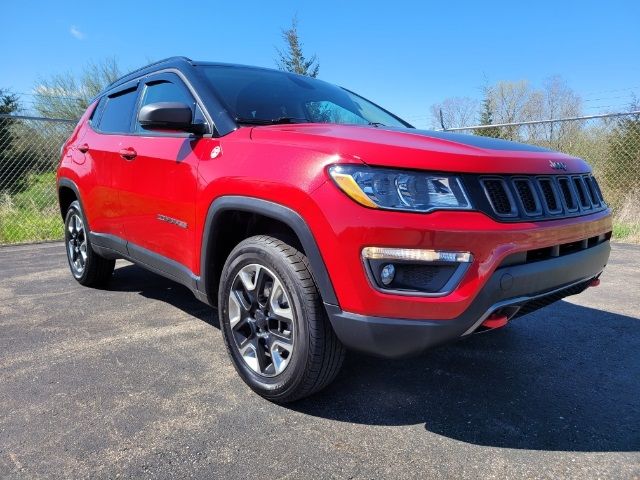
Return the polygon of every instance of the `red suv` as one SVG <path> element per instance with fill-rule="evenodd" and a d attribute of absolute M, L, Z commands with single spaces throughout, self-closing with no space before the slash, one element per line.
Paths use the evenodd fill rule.
<path fill-rule="evenodd" d="M 277 402 L 292 401 L 316 392 L 332 381 L 343 362 L 345 347 L 385 357 L 407 356 L 481 330 L 503 326 L 510 320 L 597 284 L 610 252 L 611 215 L 588 165 L 582 160 L 548 150 L 486 137 L 416 130 L 404 120 L 350 91 L 316 79 L 268 69 L 170 58 L 135 71 L 112 84 L 91 104 L 64 146 L 57 177 L 60 206 L 65 222 L 65 243 L 72 275 L 83 285 L 100 286 L 110 279 L 116 258 L 124 258 L 189 287 L 200 300 L 218 308 L 218 318 L 231 359 L 244 381 L 260 395 Z"/>

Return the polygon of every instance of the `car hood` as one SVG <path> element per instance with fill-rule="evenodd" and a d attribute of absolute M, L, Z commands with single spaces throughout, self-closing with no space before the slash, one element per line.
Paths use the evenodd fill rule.
<path fill-rule="evenodd" d="M 525 173 L 530 174 L 583 173 L 591 170 L 584 160 L 535 146 L 481 136 L 423 130 L 382 127 L 328 124 L 289 124 L 253 128 L 251 136 L 254 141 L 283 143 L 292 146 L 298 146 L 328 153 L 345 162 L 363 162 L 370 165 L 450 172 L 485 173 Z"/>

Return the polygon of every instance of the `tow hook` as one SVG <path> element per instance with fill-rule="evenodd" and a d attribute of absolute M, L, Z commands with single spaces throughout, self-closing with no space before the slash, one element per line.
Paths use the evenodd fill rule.
<path fill-rule="evenodd" d="M 599 278 L 595 278 L 590 281 L 588 286 L 591 287 L 596 287 L 600 285 L 600 280 Z"/>
<path fill-rule="evenodd" d="M 480 326 L 487 328 L 492 329 L 504 327 L 508 323 L 508 319 L 507 315 L 492 313 Z"/>

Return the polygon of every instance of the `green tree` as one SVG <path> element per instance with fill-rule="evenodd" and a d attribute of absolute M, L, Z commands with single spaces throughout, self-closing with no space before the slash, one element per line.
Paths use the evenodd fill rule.
<path fill-rule="evenodd" d="M 484 87 L 484 95 L 480 115 L 480 125 L 493 125 L 493 106 L 492 93 L 490 87 Z M 488 128 L 474 129 L 475 135 L 497 138 L 501 138 L 499 127 L 492 127 Z"/>
<path fill-rule="evenodd" d="M 16 157 L 14 150 L 16 139 L 14 131 L 14 119 L 4 117 L 0 117 L 0 191 L 12 190 L 12 187 L 23 177 L 20 166 L 25 164 Z M 10 115 L 20 110 L 20 104 L 17 96 L 6 89 L 0 89 L 0 114 L 5 115 Z"/>
<path fill-rule="evenodd" d="M 276 61 L 277 66 L 281 70 L 308 76 L 314 78 L 318 76 L 319 70 L 319 63 L 315 54 L 309 59 L 305 58 L 302 48 L 302 43 L 300 40 L 298 32 L 298 21 L 297 16 L 294 16 L 290 28 L 282 30 L 282 37 L 285 43 L 285 51 L 277 49 L 278 57 Z"/>
<path fill-rule="evenodd" d="M 34 108 L 41 116 L 53 118 L 77 119 L 83 114 L 92 98 L 99 94 L 105 87 L 121 76 L 120 68 L 114 58 L 108 58 L 98 63 L 89 63 L 83 70 L 79 78 L 70 73 L 56 74 L 48 78 L 39 80 L 35 88 Z"/>

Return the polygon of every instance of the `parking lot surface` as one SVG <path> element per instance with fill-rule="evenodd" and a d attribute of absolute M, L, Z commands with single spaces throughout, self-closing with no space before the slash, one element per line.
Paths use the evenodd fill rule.
<path fill-rule="evenodd" d="M 274 405 L 253 394 L 238 377 L 228 359 L 213 310 L 197 301 L 186 288 L 122 261 L 106 291 L 79 287 L 68 271 L 62 243 L 0 248 L 0 478 L 66 477 L 347 478 L 559 478 L 640 478 L 640 246 L 616 245 L 600 286 L 517 320 L 499 331 L 478 335 L 432 351 L 417 359 L 391 361 L 350 354 L 338 379 L 323 393 L 289 406 Z"/>

